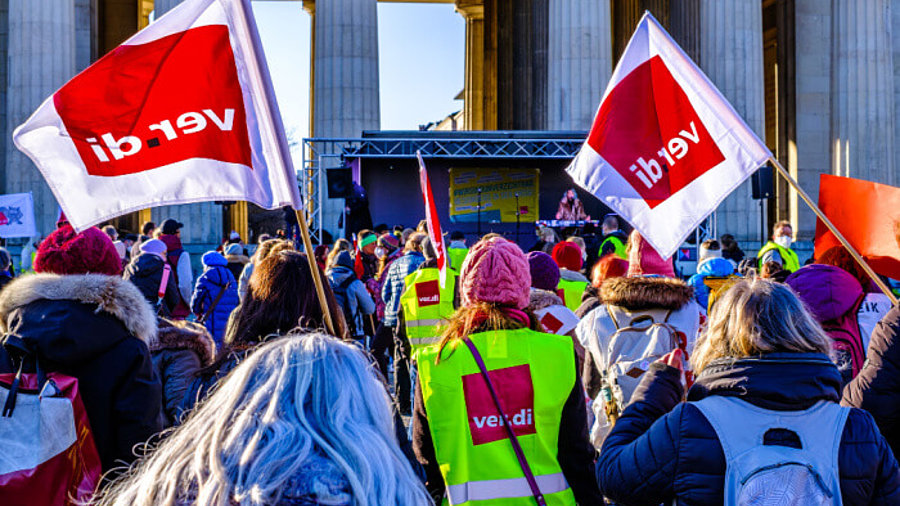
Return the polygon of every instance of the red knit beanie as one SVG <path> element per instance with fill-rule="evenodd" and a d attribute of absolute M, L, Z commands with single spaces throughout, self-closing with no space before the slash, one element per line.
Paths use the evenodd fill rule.
<path fill-rule="evenodd" d="M 559 267 L 567 269 L 571 271 L 580 271 L 583 265 L 582 252 L 578 245 L 573 242 L 565 241 L 557 244 L 552 251 L 552 257 Z"/>
<path fill-rule="evenodd" d="M 39 246 L 34 263 L 34 271 L 41 273 L 51 273 L 63 275 L 95 273 L 117 276 L 121 274 L 122 265 L 111 238 L 96 227 L 90 228 L 77 235 L 71 226 L 67 224 L 50 234 Z"/>
<path fill-rule="evenodd" d="M 517 245 L 501 238 L 493 238 L 480 241 L 471 249 L 462 266 L 460 292 L 462 304 L 466 306 L 479 302 L 493 303 L 518 309 L 523 309 L 528 305 L 531 285 L 529 265 L 525 255 Z"/>

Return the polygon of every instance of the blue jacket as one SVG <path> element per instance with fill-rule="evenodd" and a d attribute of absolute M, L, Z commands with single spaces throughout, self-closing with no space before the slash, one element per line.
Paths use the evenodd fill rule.
<path fill-rule="evenodd" d="M 734 273 L 734 266 L 729 260 L 719 257 L 714 258 L 709 258 L 701 262 L 698 266 L 697 273 L 692 276 L 688 279 L 688 284 L 694 288 L 694 296 L 699 305 L 703 308 L 704 312 L 708 310 L 708 306 L 709 288 L 705 285 L 704 280 L 707 276 L 721 277 L 728 276 Z"/>
<path fill-rule="evenodd" d="M 604 442 L 596 466 L 598 480 L 602 493 L 619 504 L 670 504 L 674 498 L 683 505 L 722 505 L 726 463 L 724 453 L 715 431 L 700 410 L 691 404 L 680 402 L 683 391 L 678 370 L 655 362 L 644 376 L 631 401 Z M 698 401 L 710 395 L 735 396 L 762 408 L 772 410 L 803 410 L 822 400 L 837 402 L 840 397 L 840 374 L 825 354 L 773 353 L 762 357 L 733 361 L 726 359 L 712 362 L 689 391 L 688 401 Z M 896 460 L 870 414 L 860 409 L 851 409 L 840 440 L 838 463 L 841 496 L 845 505 L 900 505 L 900 474 Z"/>
<path fill-rule="evenodd" d="M 405 277 L 414 272 L 425 260 L 423 255 L 418 252 L 409 252 L 392 262 L 388 270 L 386 279 L 382 287 L 382 299 L 385 303 L 384 325 L 392 327 L 397 325 L 400 297 L 403 291 Z"/>
<path fill-rule="evenodd" d="M 207 329 L 213 337 L 217 348 L 221 347 L 228 320 L 231 313 L 239 303 L 237 283 L 233 275 L 227 267 L 227 262 L 222 256 L 217 254 L 222 259 L 223 263 L 207 263 L 207 254 L 203 258 L 206 269 L 197 280 L 191 301 L 191 311 L 199 317 L 204 314 L 227 283 L 231 283 L 210 315 L 204 323 Z"/>
<path fill-rule="evenodd" d="M 375 303 L 362 281 L 356 278 L 356 274 L 352 269 L 342 265 L 337 265 L 327 270 L 326 275 L 333 290 L 337 304 L 343 309 L 345 301 L 350 315 L 345 314 L 345 318 L 349 317 L 353 319 L 353 327 L 356 333 L 350 337 L 357 338 L 365 336 L 365 328 L 364 315 L 369 315 L 375 313 Z M 348 281 L 350 277 L 354 278 L 342 295 L 338 289 L 341 284 Z M 347 300 L 343 301 L 345 296 Z"/>

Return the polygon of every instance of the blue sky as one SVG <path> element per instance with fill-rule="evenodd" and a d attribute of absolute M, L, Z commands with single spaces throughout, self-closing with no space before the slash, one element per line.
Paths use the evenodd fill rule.
<path fill-rule="evenodd" d="M 439 120 L 462 107 L 462 102 L 452 99 L 462 90 L 464 77 L 464 19 L 453 11 L 453 4 L 426 4 L 380 3 L 378 9 L 380 96 L 382 129 L 417 129 L 419 125 Z M 286 129 L 304 138 L 308 133 L 310 17 L 301 7 L 300 2 L 272 2 L 254 1 L 253 7 Z"/>

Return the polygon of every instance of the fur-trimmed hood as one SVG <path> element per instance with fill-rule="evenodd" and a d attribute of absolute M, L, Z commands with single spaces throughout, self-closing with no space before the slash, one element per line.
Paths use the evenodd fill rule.
<path fill-rule="evenodd" d="M 205 326 L 193 322 L 162 319 L 159 322 L 158 341 L 150 349 L 151 353 L 168 349 L 172 350 L 185 349 L 193 351 L 199 356 L 202 366 L 205 367 L 211 364 L 215 356 L 215 343 Z"/>
<path fill-rule="evenodd" d="M 149 346 L 153 346 L 157 339 L 157 322 L 153 309 L 135 285 L 118 277 L 98 274 L 72 275 L 61 275 L 43 273 L 23 276 L 9 283 L 0 294 L 0 331 L 5 332 L 9 330 L 9 321 L 10 313 L 39 300 L 64 301 L 73 301 L 97 306 L 95 313 L 104 312 L 110 314 L 121 322 L 131 334 L 145 342 Z"/>
<path fill-rule="evenodd" d="M 530 293 L 529 305 L 528 308 L 532 311 L 537 311 L 550 306 L 559 305 L 563 305 L 562 299 L 557 295 L 550 291 L 533 288 L 531 288 Z"/>
<path fill-rule="evenodd" d="M 694 289 L 680 279 L 663 277 L 633 277 L 631 278 L 612 278 L 605 281 L 600 289 L 600 298 L 604 303 L 621 307 L 631 310 L 660 309 L 679 310 L 693 299 Z"/>

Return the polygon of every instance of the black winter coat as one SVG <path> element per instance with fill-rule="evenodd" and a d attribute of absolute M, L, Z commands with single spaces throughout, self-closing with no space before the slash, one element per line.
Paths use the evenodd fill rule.
<path fill-rule="evenodd" d="M 857 376 L 844 388 L 842 405 L 864 409 L 870 413 L 896 456 L 900 450 L 900 308 L 894 306 L 877 325 L 871 337 L 864 366 Z"/>
<path fill-rule="evenodd" d="M 215 355 L 215 345 L 211 336 L 203 325 L 185 321 L 171 321 L 163 319 L 160 323 L 158 342 L 151 348 L 153 364 L 161 381 L 163 408 L 161 422 L 164 427 L 170 427 L 180 422 L 182 411 L 182 401 L 200 369 L 210 365 Z"/>
<path fill-rule="evenodd" d="M 51 274 L 36 274 L 17 278 L 0 293 L 0 331 L 17 335 L 38 355 L 44 370 L 60 372 L 78 378 L 79 388 L 104 471 L 135 458 L 132 447 L 146 441 L 160 430 L 161 389 L 151 361 L 148 344 L 153 345 L 157 336 L 156 319 L 151 307 L 133 285 L 117 277 L 93 274 L 60 276 Z M 0 373 L 14 373 L 16 364 L 5 350 L 0 349 Z M 26 365 L 26 372 L 34 371 L 33 364 L 30 360 Z"/>
<path fill-rule="evenodd" d="M 164 270 L 165 260 L 156 254 L 144 253 L 131 261 L 124 269 L 123 278 L 134 284 L 140 291 L 148 302 L 155 307 L 159 298 L 158 293 Z M 178 290 L 173 271 L 168 280 L 165 292 L 165 303 L 170 313 L 179 302 Z"/>
<path fill-rule="evenodd" d="M 677 369 L 656 362 L 644 376 L 632 399 L 603 445 L 597 465 L 597 475 L 601 490 L 606 496 L 624 505 L 640 504 L 655 505 L 675 499 L 682 505 L 722 505 L 726 465 L 725 456 L 714 430 L 700 410 L 691 404 L 680 402 L 683 391 Z M 697 401 L 711 395 L 736 396 L 761 408 L 773 410 L 803 410 L 822 400 L 837 402 L 839 397 L 840 376 L 836 368 L 826 356 L 819 354 L 774 353 L 760 358 L 738 360 L 732 363 L 728 360 L 715 361 L 708 366 L 689 393 L 688 400 Z M 870 415 L 863 410 L 853 409 L 848 416 L 841 439 L 838 458 L 841 492 L 844 505 L 900 505 L 900 474 L 895 458 Z"/>

